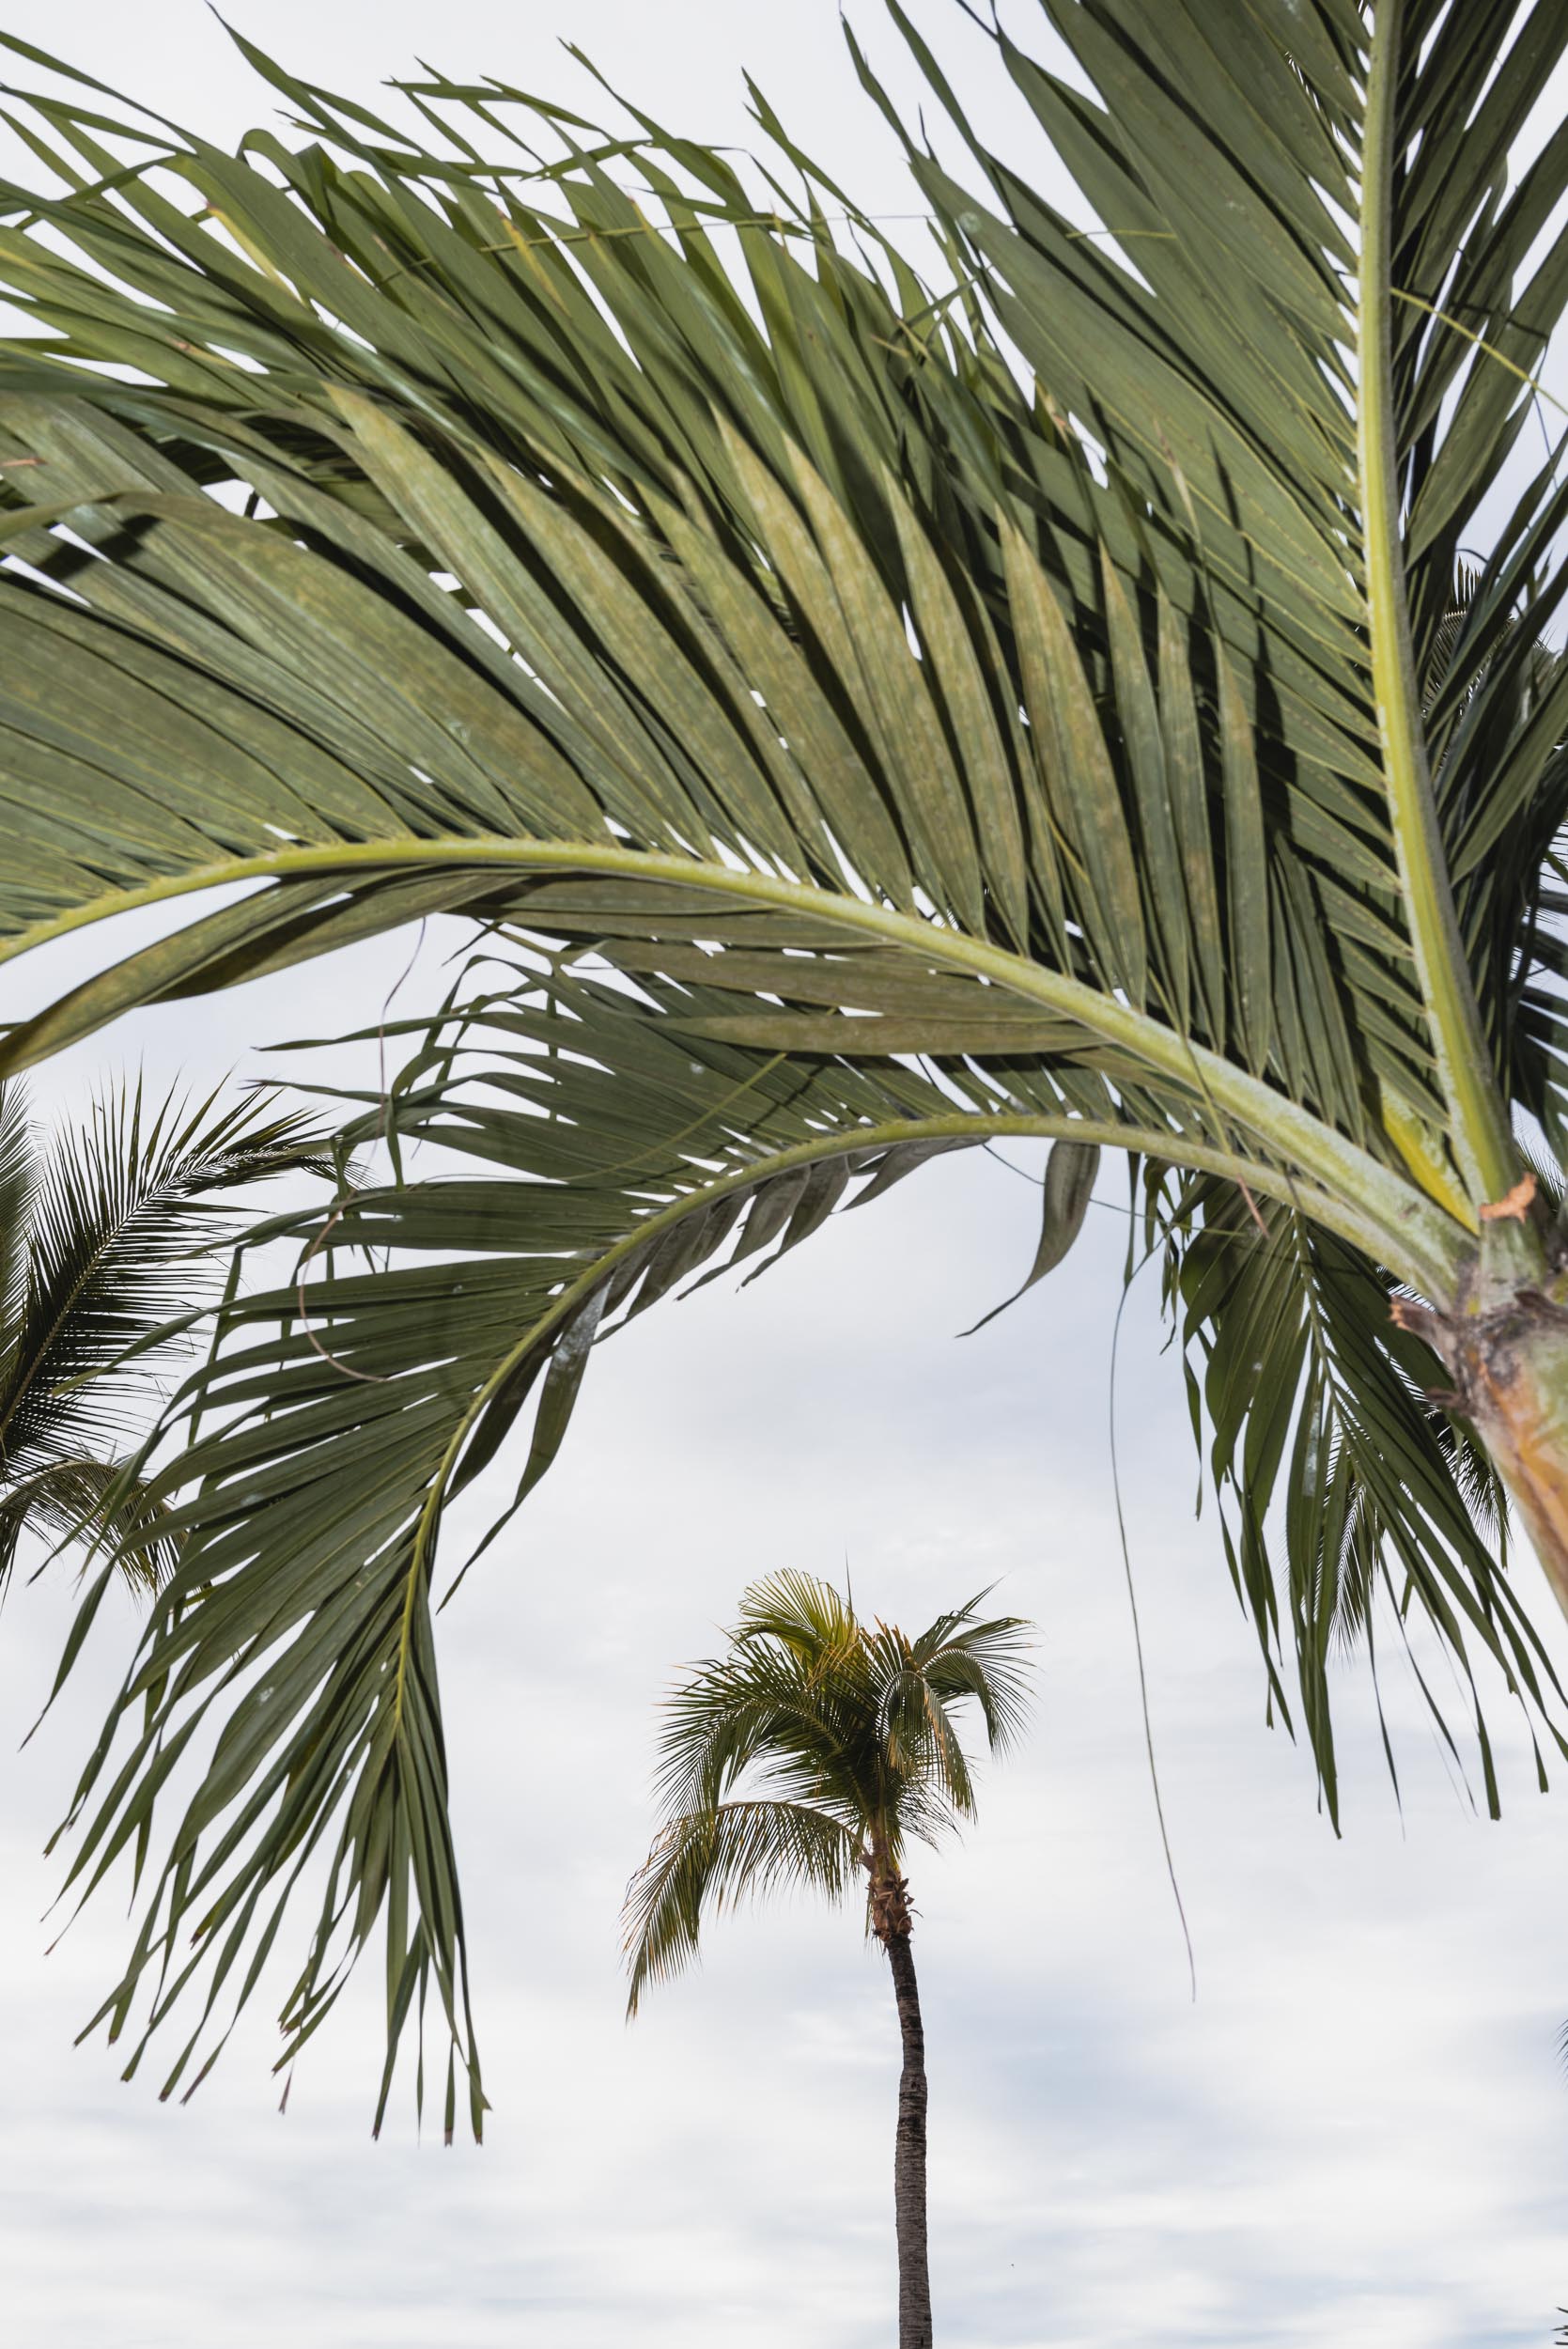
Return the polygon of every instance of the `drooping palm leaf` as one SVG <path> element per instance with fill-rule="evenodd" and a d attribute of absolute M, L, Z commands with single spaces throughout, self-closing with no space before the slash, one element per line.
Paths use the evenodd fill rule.
<path fill-rule="evenodd" d="M 1535 651 L 1560 589 L 1547 559 L 1563 493 L 1544 467 L 1469 581 L 1458 569 L 1532 395 L 1528 378 L 1568 293 L 1560 237 L 1516 294 L 1514 278 L 1568 179 L 1560 136 L 1511 192 L 1506 151 L 1561 47 L 1552 10 L 1412 5 L 1237 0 L 1219 22 L 1203 1 L 1066 0 L 1049 9 L 1096 98 L 996 40 L 1094 220 L 1066 220 L 979 141 L 924 51 L 986 193 L 910 148 L 959 282 L 935 301 L 866 224 L 853 250 L 815 199 L 750 185 L 721 159 L 643 120 L 629 148 L 499 86 L 418 83 L 419 138 L 270 67 L 307 143 L 257 134 L 238 160 L 161 123 L 116 131 L 89 98 L 32 101 L 31 132 L 72 193 L 14 195 L 0 274 L 39 330 L 9 353 L 0 403 L 6 539 L 0 786 L 22 849 L 0 886 L 11 952 L 129 906 L 256 883 L 10 1034 L 17 1066 L 142 1002 L 222 985 L 439 908 L 511 928 L 524 965 L 489 1003 L 433 1017 L 370 1132 L 437 1138 L 486 1168 L 356 1194 L 308 1233 L 307 1325 L 293 1283 L 237 1307 L 179 1408 L 216 1415 L 160 1486 L 203 1571 L 156 1613 L 125 1702 L 157 1687 L 163 1709 L 105 1799 L 93 1764 L 84 1872 L 147 1827 L 172 1734 L 234 1707 L 114 2010 L 195 1902 L 209 1982 L 271 1939 L 279 1877 L 319 1847 L 337 1863 L 287 2029 L 313 2029 L 384 1907 L 392 2038 L 431 1976 L 473 2072 L 427 1607 L 442 1505 L 539 1395 L 522 1487 L 550 1461 L 604 1315 L 652 1301 L 720 1252 L 806 1237 L 858 1171 L 870 1192 L 934 1150 L 1010 1131 L 1126 1150 L 1230 1188 L 1188 1190 L 1167 1228 L 1190 1341 L 1208 1356 L 1218 1474 L 1244 1491 L 1236 1571 L 1272 1654 L 1289 1644 L 1329 1795 L 1327 1643 L 1385 1573 L 1441 1636 L 1487 1650 L 1533 1698 L 1537 1654 L 1478 1531 L 1466 1443 L 1435 1429 L 1436 1355 L 1380 1319 L 1396 1287 L 1448 1312 L 1473 1277 L 1477 1221 L 1519 1174 L 1513 1111 L 1554 1124 L 1562 1043 L 1548 853 L 1563 814 L 1565 681 Z M 1288 1531 L 1281 1612 L 1259 1548 L 1271 1490 Z M 1271 1376 L 1237 1412 L 1251 1328 L 1269 1311 Z M 354 1274 L 341 1251 L 375 1238 L 393 1268 Z M 1491 1237 L 1546 1278 L 1545 1238 Z"/>
<path fill-rule="evenodd" d="M 1296 1657 L 1299 1703 L 1331 1816 L 1339 1817 L 1328 1670 L 1338 1650 L 1371 1642 L 1377 1603 L 1429 1699 L 1407 1626 L 1435 1630 L 1465 1673 L 1488 1807 L 1496 1814 L 1499 1794 L 1470 1660 L 1476 1647 L 1493 1656 L 1533 1713 L 1556 1682 L 1550 1660 L 1498 1564 L 1504 1497 L 1485 1455 L 1433 1393 L 1434 1363 L 1426 1346 L 1390 1319 L 1391 1283 L 1374 1265 L 1287 1207 L 1245 1199 L 1231 1186 L 1149 1170 L 1151 1235 L 1163 1251 L 1166 1302 L 1186 1353 L 1194 1423 L 1204 1427 L 1232 1579 L 1257 1628 L 1275 1702 L 1288 1720 L 1295 1706 L 1271 1660 L 1281 1644 Z M 1271 1555 L 1271 1518 L 1283 1554 Z M 1452 1735 L 1434 1703 L 1443 1736 Z"/>
<path fill-rule="evenodd" d="M 718 1914 L 745 1899 L 801 1888 L 837 1903 L 849 1898 L 861 1878 L 852 1831 L 815 1807 L 781 1800 L 735 1798 L 704 1814 L 683 1814 L 666 1824 L 628 1897 L 627 1937 L 634 1951 L 627 2011 L 634 2015 L 648 1986 L 675 1973 L 697 1953 L 702 1913 Z"/>

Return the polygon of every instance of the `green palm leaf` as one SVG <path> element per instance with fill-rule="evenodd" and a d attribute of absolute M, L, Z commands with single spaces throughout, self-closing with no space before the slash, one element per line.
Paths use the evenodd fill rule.
<path fill-rule="evenodd" d="M 626 143 L 499 86 L 417 82 L 418 137 L 252 58 L 291 107 L 297 144 L 259 132 L 238 159 L 161 121 L 112 122 L 98 93 L 18 100 L 65 194 L 1 193 L 0 280 L 31 320 L 0 370 L 1 797 L 18 848 L 0 882 L 0 938 L 10 955 L 135 906 L 193 901 L 181 925 L 7 1034 L 0 1065 L 20 1068 L 137 1004 L 224 986 L 438 910 L 485 924 L 501 965 L 421 1019 L 387 1102 L 358 1101 L 361 1138 L 433 1142 L 475 1164 L 344 1193 L 327 1217 L 289 1219 L 303 1282 L 238 1295 L 168 1423 L 191 1440 L 147 1485 L 186 1547 L 116 1715 L 160 1692 L 128 1759 L 109 1737 L 82 1781 L 83 1881 L 147 1833 L 170 1757 L 216 1707 L 226 1723 L 110 2010 L 115 2030 L 190 1922 L 200 1944 L 150 1995 L 155 2027 L 197 1979 L 247 1995 L 299 1871 L 324 1857 L 330 1888 L 285 2020 L 292 2051 L 339 1995 L 347 1960 L 388 1920 L 390 2041 L 433 1983 L 477 2102 L 429 1611 L 442 1509 L 537 1403 L 519 1500 L 553 1457 L 597 1339 L 686 1281 L 799 1241 L 939 1150 L 1017 1133 L 1054 1143 L 1038 1270 L 1068 1239 L 1096 1148 L 1140 1158 L 1233 1517 L 1232 1558 L 1283 1701 L 1286 1658 L 1332 1801 L 1327 1661 L 1336 1627 L 1370 1638 L 1379 1585 L 1455 1647 L 1488 1654 L 1532 1705 L 1553 1687 L 1493 1554 L 1488 1449 L 1568 1593 L 1568 1434 L 1559 1251 L 1541 1208 L 1489 1221 L 1527 1167 L 1518 1128 L 1561 1132 L 1560 885 L 1568 673 L 1540 650 L 1560 592 L 1555 462 L 1524 483 L 1499 533 L 1487 523 L 1568 291 L 1568 241 L 1535 253 L 1568 179 L 1560 135 L 1511 189 L 1506 158 L 1562 46 L 1553 10 L 1484 5 L 1050 0 L 1080 73 L 1070 86 L 998 30 L 999 54 L 1093 218 L 1069 220 L 968 127 L 951 82 L 894 8 L 979 174 L 979 194 L 908 142 L 955 286 L 935 298 L 865 222 L 838 236 L 828 186 L 760 108 L 779 168 L 766 188 L 643 117 Z M 1285 1528 L 1278 1574 L 1264 1547 L 1271 1496 Z"/>

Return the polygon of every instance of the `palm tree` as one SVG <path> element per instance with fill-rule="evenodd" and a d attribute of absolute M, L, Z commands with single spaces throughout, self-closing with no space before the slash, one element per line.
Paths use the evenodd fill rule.
<path fill-rule="evenodd" d="M 5 952 L 149 906 L 174 926 L 4 1036 L 0 1066 L 23 1067 L 138 1003 L 219 987 L 438 911 L 482 926 L 471 969 L 400 1032 L 409 1057 L 360 1130 L 434 1151 L 297 1226 L 309 1277 L 239 1296 L 163 1430 L 190 1443 L 149 1485 L 187 1532 L 106 1744 L 85 1777 L 82 1869 L 150 1827 L 166 1740 L 226 1719 L 212 1772 L 175 1828 L 111 2018 L 158 2025 L 192 1979 L 235 1981 L 318 1846 L 328 1888 L 284 2015 L 287 2063 L 384 1918 L 392 2045 L 409 2013 L 441 2012 L 480 2120 L 432 1623 L 442 1517 L 536 1405 L 517 1501 L 556 1455 L 596 1338 L 700 1274 L 786 1251 L 943 1151 L 1019 1136 L 1051 1143 L 1037 1271 L 1062 1254 L 1106 1148 L 1126 1156 L 1188 1361 L 1232 1576 L 1256 1625 L 1273 1709 L 1303 1725 L 1334 1811 L 1330 1655 L 1387 1622 L 1498 1668 L 1560 1747 L 1557 1683 L 1502 1566 L 1504 1488 L 1568 1599 L 1568 1276 L 1562 1235 L 1568 668 L 1540 651 L 1568 578 L 1551 557 L 1568 487 L 1533 445 L 1537 366 L 1568 301 L 1562 132 L 1511 182 L 1508 159 L 1568 39 L 1563 9 L 1506 0 L 1047 0 L 1058 47 L 1036 55 L 955 5 L 953 74 L 894 5 L 945 144 L 907 137 L 944 280 L 934 291 L 755 99 L 765 155 L 752 171 L 636 114 L 619 137 L 494 82 L 411 81 L 396 122 L 249 54 L 291 117 L 232 154 L 79 78 L 13 108 L 50 183 L 1 194 L 0 284 L 32 324 L 5 359 L 0 480 Z M 964 117 L 961 45 L 988 39 L 1080 202 L 1064 213 Z"/>
<path fill-rule="evenodd" d="M 298 1112 L 276 1112 L 263 1096 L 242 1103 L 145 1106 L 140 1084 L 96 1100 L 85 1124 L 62 1128 L 42 1147 L 30 1124 L 22 1084 L 0 1085 L 0 1591 L 10 1575 L 23 1532 L 90 1539 L 107 1551 L 92 1604 L 114 1566 L 153 1588 L 174 1564 L 178 1528 L 127 1465 L 148 1418 L 148 1375 L 166 1361 L 174 1338 L 214 1301 L 240 1221 L 214 1197 L 302 1168 L 330 1172 L 319 1133 Z"/>
<path fill-rule="evenodd" d="M 979 1617 L 984 1592 L 913 1638 L 879 1621 L 864 1625 L 832 1587 L 796 1571 L 759 1580 L 745 1593 L 727 1655 L 706 1663 L 668 1700 L 657 1777 L 663 1824 L 629 1888 L 624 1912 L 632 2015 L 647 1985 L 675 1972 L 696 1955 L 703 1918 L 750 1897 L 802 1886 L 842 1904 L 865 1875 L 866 1928 L 889 1959 L 903 2049 L 894 2159 L 900 2349 L 930 2349 L 932 2331 L 926 2231 L 927 2079 L 905 1855 L 911 1841 L 929 1844 L 975 1812 L 973 1779 L 953 1717 L 967 1699 L 978 1703 L 993 1752 L 1017 1739 L 1025 1694 L 1020 1620 Z"/>

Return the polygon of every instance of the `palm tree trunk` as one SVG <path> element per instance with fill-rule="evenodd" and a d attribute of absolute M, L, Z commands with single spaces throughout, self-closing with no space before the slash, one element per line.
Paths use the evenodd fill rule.
<path fill-rule="evenodd" d="M 1544 1231 L 1533 1176 L 1527 1174 L 1504 1201 L 1482 1209 L 1482 1235 L 1452 1313 L 1435 1313 L 1399 1299 L 1393 1309 L 1395 1319 L 1420 1333 L 1441 1358 L 1453 1382 L 1452 1391 L 1432 1396 L 1472 1422 L 1505 1482 L 1560 1606 L 1568 1615 L 1568 1268 L 1559 1236 Z"/>
<path fill-rule="evenodd" d="M 1545 1299 L 1532 1310 L 1525 1306 L 1513 1328 L 1483 1327 L 1462 1353 L 1463 1401 L 1506 1484 L 1546 1578 L 1564 1613 L 1568 1615 L 1568 1329 L 1560 1307 L 1546 1307 Z"/>
<path fill-rule="evenodd" d="M 906 1912 L 902 1930 L 892 1930 L 885 1942 L 893 1980 L 903 2052 L 895 2143 L 894 2191 L 899 2285 L 899 2349 L 930 2349 L 933 2338 L 927 2255 L 926 2182 L 927 2087 L 923 2022 Z"/>

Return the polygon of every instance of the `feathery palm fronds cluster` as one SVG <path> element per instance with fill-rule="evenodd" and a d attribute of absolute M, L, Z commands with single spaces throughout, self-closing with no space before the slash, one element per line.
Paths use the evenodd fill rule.
<path fill-rule="evenodd" d="M 975 1812 L 974 1777 L 953 1715 L 968 1700 L 978 1707 L 991 1751 L 1003 1752 L 1017 1739 L 1027 1700 L 1026 1626 L 1015 1617 L 982 1618 L 985 1593 L 942 1615 L 916 1638 L 880 1621 L 862 1623 L 848 1599 L 817 1579 L 786 1570 L 748 1588 L 725 1655 L 702 1666 L 665 1701 L 655 1785 L 662 1820 L 650 1853 L 629 1887 L 624 1919 L 633 2015 L 648 1986 L 677 1972 L 697 1954 L 703 1917 L 783 1890 L 808 1889 L 840 1904 L 862 1887 L 868 1934 L 878 1930 L 876 1899 L 902 1875 L 910 1843 L 931 1843 Z"/>
<path fill-rule="evenodd" d="M 179 1548 L 174 1518 L 128 1467 L 147 1431 L 143 1368 L 215 1305 L 241 1220 L 217 1197 L 299 1170 L 330 1175 L 334 1164 L 310 1119 L 257 1097 L 243 1105 L 145 1103 L 140 1084 L 100 1097 L 83 1127 L 66 1127 L 42 1146 L 30 1127 L 23 1084 L 0 1084 L 0 1587 L 10 1573 L 24 1529 L 67 1539 L 86 1534 L 113 1548 L 113 1563 L 153 1589 L 171 1571 Z"/>

